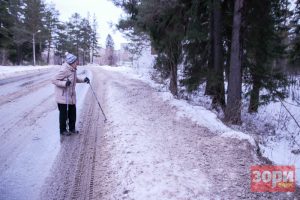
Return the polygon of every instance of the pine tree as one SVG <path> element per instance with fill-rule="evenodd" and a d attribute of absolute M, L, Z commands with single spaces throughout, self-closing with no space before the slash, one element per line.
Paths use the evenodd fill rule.
<path fill-rule="evenodd" d="M 91 27 L 89 21 L 90 20 L 84 19 L 83 18 L 80 24 L 80 35 L 81 43 L 80 45 L 82 50 L 83 56 L 82 54 L 83 60 L 83 65 L 85 65 L 86 61 L 86 60 L 90 60 L 90 53 L 92 42 L 91 38 L 92 40 L 91 33 L 93 32 Z"/>
<path fill-rule="evenodd" d="M 0 52 L 1 57 L 0 60 L 2 65 L 4 65 L 7 59 L 7 57 L 10 46 L 12 46 L 13 42 L 13 36 L 10 31 L 13 25 L 13 20 L 12 16 L 9 12 L 9 1 L 7 0 L 1 0 L 0 7 Z"/>
<path fill-rule="evenodd" d="M 115 64 L 114 51 L 114 42 L 112 37 L 109 33 L 106 38 L 106 57 L 108 62 L 108 66 L 109 65 L 111 66 Z"/>
<path fill-rule="evenodd" d="M 300 62 L 300 0 L 297 0 L 295 3 L 294 16 L 293 14 L 292 25 L 293 25 L 292 30 L 293 35 L 292 44 L 292 49 L 290 53 L 290 60 L 296 67 Z"/>
<path fill-rule="evenodd" d="M 51 47 L 52 49 L 53 47 L 53 41 L 57 33 L 59 24 L 59 18 L 58 20 L 59 14 L 59 12 L 55 9 L 54 5 L 49 5 L 46 7 L 45 20 L 45 26 L 44 24 L 45 30 L 45 36 L 47 39 L 47 45 L 46 43 L 47 49 L 47 64 L 49 64 Z"/>
<path fill-rule="evenodd" d="M 150 1 L 146 1 L 140 5 L 139 21 L 137 23 L 139 24 L 140 28 L 144 28 L 144 30 L 150 37 L 152 44 L 154 48 L 158 53 L 157 63 L 163 63 L 164 69 L 168 71 L 170 81 L 169 88 L 170 92 L 175 96 L 179 95 L 178 94 L 178 79 L 177 74 L 178 66 L 182 61 L 182 41 L 184 37 L 185 33 L 185 25 L 183 22 L 185 18 L 183 12 L 184 8 L 182 5 L 175 2 L 167 1 L 169 2 L 163 2 L 155 0 Z M 152 11 L 156 10 L 156 12 Z M 158 59 L 162 59 L 161 61 Z"/>
<path fill-rule="evenodd" d="M 252 88 L 250 92 L 250 102 L 248 110 L 250 112 L 257 112 L 259 105 L 268 103 L 270 100 L 274 100 L 277 98 L 284 98 L 286 95 L 283 88 L 288 84 L 284 71 L 284 65 L 281 61 L 279 65 L 276 65 L 276 61 L 285 59 L 285 53 L 284 51 L 285 47 L 284 43 L 287 31 L 286 21 L 288 17 L 287 5 L 284 4 L 288 1 L 257 1 L 246 2 L 245 20 L 246 28 L 244 31 L 244 42 L 245 53 L 244 57 L 245 73 L 244 77 L 245 82 L 252 85 Z M 261 96 L 260 91 L 264 89 L 266 92 Z"/>
<path fill-rule="evenodd" d="M 69 41 L 74 45 L 72 46 L 70 46 L 69 52 L 73 52 L 78 56 L 80 56 L 81 34 L 81 23 L 82 19 L 80 15 L 78 13 L 74 13 L 69 20 L 69 21 L 67 24 L 67 32 Z"/>
<path fill-rule="evenodd" d="M 24 45 L 23 52 L 24 53 L 26 57 L 24 58 L 27 60 L 32 60 L 33 54 L 32 56 L 33 51 L 32 48 L 33 37 L 35 37 L 35 51 L 38 58 L 41 58 L 41 54 L 45 47 L 45 44 L 46 38 L 42 36 L 45 34 L 44 22 L 43 21 L 45 18 L 46 11 L 45 10 L 45 4 L 40 0 L 24 0 L 25 5 L 24 12 L 24 22 L 25 30 L 27 34 L 23 35 L 25 36 L 27 41 Z"/>
<path fill-rule="evenodd" d="M 98 26 L 95 14 L 93 17 L 92 27 L 91 40 L 91 58 L 90 62 L 93 63 L 94 63 L 94 57 L 97 56 L 98 43 L 98 39 L 97 30 Z"/>
<path fill-rule="evenodd" d="M 187 91 L 191 92 L 198 89 L 198 86 L 206 81 L 208 69 L 208 63 L 210 55 L 209 24 L 209 16 L 210 14 L 209 9 L 209 5 L 204 1 L 193 0 L 188 4 L 186 6 L 186 18 L 188 18 L 187 23 L 185 41 L 183 45 L 183 50 L 186 55 L 184 61 L 184 72 L 185 78 L 180 82 L 187 87 Z"/>
<path fill-rule="evenodd" d="M 24 17 L 24 6 L 25 6 L 22 0 L 10 0 L 9 3 L 9 11 L 11 14 L 12 18 L 12 22 L 13 24 L 10 30 L 9 30 L 12 35 L 13 41 L 13 45 L 11 46 L 11 50 L 9 55 L 9 59 L 13 64 L 17 64 L 18 65 L 22 64 L 23 58 L 23 53 L 22 49 L 23 45 L 27 40 L 28 42 L 28 38 L 24 37 L 24 35 L 28 34 L 25 29 L 24 22 L 22 18 L 23 15 Z"/>
<path fill-rule="evenodd" d="M 158 54 L 156 61 L 155 69 L 160 69 L 162 73 L 169 75 L 170 83 L 169 88 L 172 94 L 176 96 L 178 93 L 178 88 L 177 67 L 182 61 L 182 42 L 185 33 L 184 12 L 184 4 L 180 4 L 176 1 L 161 1 L 157 0 L 145 1 L 135 1 L 126 2 L 115 1 L 115 4 L 123 7 L 126 12 L 128 12 L 129 16 L 127 20 L 122 20 L 118 26 L 131 31 L 137 35 L 141 35 L 145 34 L 148 35 L 152 45 Z"/>
<path fill-rule="evenodd" d="M 67 32 L 67 24 L 62 23 L 58 25 L 56 35 L 54 38 L 55 54 L 57 56 L 62 60 L 64 57 L 66 52 L 73 52 L 74 47 Z M 63 63 L 60 60 L 59 64 Z"/>

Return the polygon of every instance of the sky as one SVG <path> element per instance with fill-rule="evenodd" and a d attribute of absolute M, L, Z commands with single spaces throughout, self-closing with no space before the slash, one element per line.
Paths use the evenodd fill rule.
<path fill-rule="evenodd" d="M 98 27 L 99 44 L 103 47 L 105 46 L 105 40 L 108 34 L 111 34 L 115 43 L 115 49 L 120 49 L 120 43 L 125 43 L 127 41 L 120 32 L 115 30 L 117 28 L 111 26 L 111 24 L 116 24 L 120 18 L 122 14 L 125 15 L 121 8 L 116 7 L 111 1 L 107 0 L 45 0 L 46 4 L 53 3 L 56 9 L 60 12 L 60 21 L 68 21 L 72 14 L 76 12 L 80 14 L 83 17 L 87 17 L 89 12 L 92 20 L 92 18 L 95 13 L 97 19 Z"/>

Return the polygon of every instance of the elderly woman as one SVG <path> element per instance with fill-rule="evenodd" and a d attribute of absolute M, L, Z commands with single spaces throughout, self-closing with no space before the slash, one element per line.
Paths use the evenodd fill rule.
<path fill-rule="evenodd" d="M 76 74 L 78 61 L 76 56 L 70 53 L 66 53 L 65 63 L 63 64 L 61 69 L 51 82 L 55 85 L 55 91 L 56 101 L 58 105 L 59 114 L 60 134 L 63 135 L 69 135 L 72 133 L 78 133 L 75 128 L 76 120 L 76 90 L 75 92 L 76 83 L 83 83 L 85 82 L 89 84 L 90 80 L 87 77 L 83 79 L 78 78 Z M 67 130 L 67 124 L 69 121 L 69 130 Z"/>

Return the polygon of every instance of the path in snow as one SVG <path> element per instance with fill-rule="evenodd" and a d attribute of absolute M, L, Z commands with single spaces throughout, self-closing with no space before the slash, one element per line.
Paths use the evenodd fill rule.
<path fill-rule="evenodd" d="M 161 99 L 155 90 L 143 82 L 131 79 L 117 72 L 107 71 L 100 67 L 94 67 L 94 80 L 99 80 L 103 90 L 98 90 L 98 94 L 102 94 L 105 109 L 109 121 L 106 125 L 98 140 L 97 147 L 93 198 L 106 200 L 115 199 L 133 199 L 137 200 L 152 199 L 230 199 L 267 199 L 271 198 L 282 199 L 292 198 L 282 194 L 272 194 L 250 193 L 250 166 L 263 163 L 256 156 L 252 147 L 248 142 L 230 138 L 221 137 L 196 124 L 187 118 L 178 118 L 176 114 L 176 108 L 169 105 Z"/>

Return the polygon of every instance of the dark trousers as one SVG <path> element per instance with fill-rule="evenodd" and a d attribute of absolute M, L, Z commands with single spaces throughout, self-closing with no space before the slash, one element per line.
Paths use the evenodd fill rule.
<path fill-rule="evenodd" d="M 65 131 L 66 131 L 66 127 L 67 119 L 69 119 L 69 131 L 75 131 L 76 115 L 76 105 L 68 105 L 68 112 L 67 109 L 67 105 L 65 104 L 59 104 L 58 102 L 59 115 L 60 131 L 61 133 Z"/>

